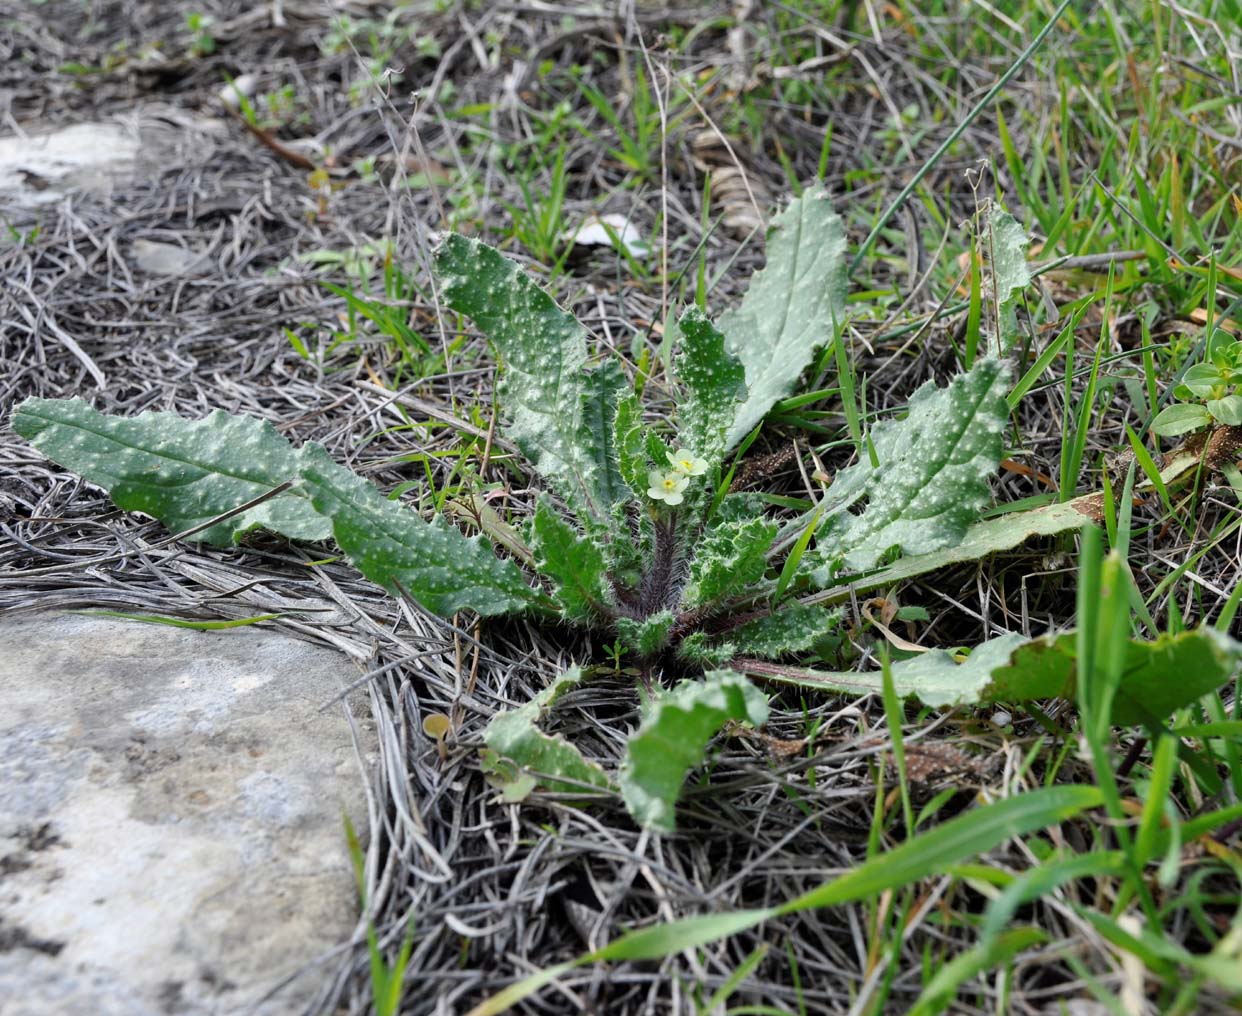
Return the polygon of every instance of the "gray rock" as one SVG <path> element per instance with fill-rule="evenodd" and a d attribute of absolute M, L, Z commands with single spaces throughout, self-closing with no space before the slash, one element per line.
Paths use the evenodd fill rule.
<path fill-rule="evenodd" d="M 361 830 L 366 824 L 360 770 L 342 706 L 319 711 L 356 673 L 348 659 L 331 651 L 253 628 L 212 633 L 81 616 L 44 616 L 0 621 L 0 1015 L 21 1016 L 50 1013 L 155 1014 L 293 1013 L 313 995 L 329 965 L 311 969 L 264 1002 L 268 992 L 351 935 L 357 919 L 356 894 L 342 823 L 343 810 Z"/>
<path fill-rule="evenodd" d="M 81 123 L 54 132 L 0 138 L 0 192 L 19 204 L 30 207 L 53 203 L 72 191 L 107 193 L 116 181 L 126 179 L 133 173 L 140 148 L 138 131 L 118 124 Z"/>
<path fill-rule="evenodd" d="M 25 125 L 21 133 L 0 136 L 0 209 L 24 221 L 71 195 L 85 194 L 106 198 L 141 177 L 163 172 L 168 165 L 190 157 L 199 162 L 210 160 L 218 138 L 228 131 L 222 121 L 155 103 L 135 107 L 130 113 L 102 122 L 83 122 L 49 130 L 36 125 Z"/>

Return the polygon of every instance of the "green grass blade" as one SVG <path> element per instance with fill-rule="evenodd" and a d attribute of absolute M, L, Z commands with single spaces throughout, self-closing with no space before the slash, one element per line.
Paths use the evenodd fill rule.
<path fill-rule="evenodd" d="M 474 1008 L 467 1016 L 495 1016 L 525 999 L 566 972 L 592 962 L 659 959 L 742 932 L 777 916 L 869 898 L 883 891 L 941 873 L 954 864 L 989 851 L 1009 839 L 1059 824 L 1103 802 L 1098 788 L 1088 786 L 1070 785 L 1038 789 L 981 807 L 863 863 L 858 868 L 780 906 L 687 918 L 626 934 L 600 950 L 535 973 Z"/>

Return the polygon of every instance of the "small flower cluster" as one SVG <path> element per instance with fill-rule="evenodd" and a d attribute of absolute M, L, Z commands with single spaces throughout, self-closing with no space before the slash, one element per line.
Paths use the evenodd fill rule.
<path fill-rule="evenodd" d="M 707 462 L 684 449 L 667 454 L 673 469 L 666 471 L 654 469 L 649 472 L 649 488 L 646 494 L 656 501 L 661 501 L 670 506 L 679 505 L 683 500 L 683 493 L 687 486 L 691 477 L 706 473 L 708 466 Z"/>

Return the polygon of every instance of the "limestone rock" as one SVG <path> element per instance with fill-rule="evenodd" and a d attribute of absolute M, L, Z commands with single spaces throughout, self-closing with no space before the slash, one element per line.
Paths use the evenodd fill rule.
<path fill-rule="evenodd" d="M 350 936 L 357 920 L 356 894 L 341 819 L 345 810 L 359 829 L 367 828 L 360 769 L 342 705 L 320 711 L 357 673 L 345 656 L 255 628 L 212 633 L 81 616 L 43 616 L 0 620 L 0 1015 L 21 1016 L 50 1013 L 153 1014 L 294 1013 L 309 1000 L 332 965 L 314 961 Z M 370 750 L 369 722 L 358 721 L 365 752 Z M 282 988 L 282 980 L 308 966 L 305 974 Z"/>

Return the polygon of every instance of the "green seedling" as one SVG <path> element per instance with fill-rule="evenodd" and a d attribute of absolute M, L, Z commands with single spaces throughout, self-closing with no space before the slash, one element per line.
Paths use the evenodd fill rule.
<path fill-rule="evenodd" d="M 1217 424 L 1236 426 L 1242 425 L 1242 340 L 1233 340 L 1223 330 L 1216 330 L 1207 345 L 1207 359 L 1188 368 L 1173 393 L 1175 402 L 1165 407 L 1151 422 L 1150 431 L 1160 437 L 1174 437 Z"/>

